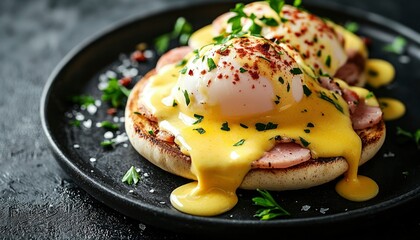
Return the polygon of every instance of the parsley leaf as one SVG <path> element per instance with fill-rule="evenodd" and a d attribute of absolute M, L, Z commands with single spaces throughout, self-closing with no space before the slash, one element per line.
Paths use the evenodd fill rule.
<path fill-rule="evenodd" d="M 127 99 L 130 93 L 130 90 L 120 84 L 116 78 L 113 78 L 109 80 L 108 85 L 105 89 L 102 90 L 102 100 L 110 102 L 113 107 L 117 108 L 123 106 L 123 104 Z"/>
<path fill-rule="evenodd" d="M 395 53 L 398 54 L 402 54 L 403 51 L 407 43 L 406 39 L 400 36 L 397 36 L 393 41 L 393 42 L 384 46 L 383 50 L 389 52 Z"/>
<path fill-rule="evenodd" d="M 257 131 L 263 131 L 267 130 L 276 129 L 278 125 L 279 124 L 275 124 L 271 122 L 266 123 L 268 124 L 258 123 L 255 124 Z"/>
<path fill-rule="evenodd" d="M 230 131 L 230 129 L 228 125 L 228 122 L 224 122 L 222 125 L 221 130 L 228 131 Z"/>
<path fill-rule="evenodd" d="M 244 144 L 245 140 L 246 139 L 242 139 L 240 140 L 233 145 L 234 146 L 240 146 Z"/>
<path fill-rule="evenodd" d="M 269 220 L 277 217 L 282 216 L 290 215 L 291 214 L 284 209 L 278 204 L 267 190 L 265 190 L 255 189 L 263 196 L 261 197 L 256 197 L 252 198 L 252 200 L 255 204 L 256 205 L 263 207 L 263 208 L 258 210 L 254 216 L 260 218 L 260 220 Z"/>
<path fill-rule="evenodd" d="M 419 149 L 420 147 L 420 129 L 418 129 L 413 133 L 410 132 L 401 128 L 402 127 L 397 127 L 397 135 L 399 135 L 404 136 L 413 140 L 416 144 Z"/>
<path fill-rule="evenodd" d="M 125 182 L 130 185 L 137 184 L 140 178 L 140 176 L 138 172 L 136 170 L 134 166 L 131 166 L 131 167 L 125 174 L 122 179 L 122 182 Z"/>
<path fill-rule="evenodd" d="M 119 125 L 113 123 L 109 121 L 102 121 L 100 124 L 101 127 L 108 130 L 112 130 L 114 131 L 119 129 Z"/>
<path fill-rule="evenodd" d="M 270 6 L 276 13 L 280 14 L 281 10 L 283 7 L 285 3 L 285 1 L 283 0 L 267 0 L 267 3 L 268 1 Z"/>
<path fill-rule="evenodd" d="M 202 121 L 204 117 L 204 116 L 196 114 L 194 114 L 194 116 L 197 120 L 193 123 L 193 125 L 196 124 L 200 123 Z"/>
<path fill-rule="evenodd" d="M 95 103 L 95 99 L 91 96 L 87 95 L 80 95 L 78 96 L 72 96 L 71 99 L 72 102 L 81 106 L 82 106 L 86 107 Z"/>
<path fill-rule="evenodd" d="M 326 93 L 322 92 L 320 94 L 320 98 L 329 102 L 333 104 L 336 108 L 338 110 L 343 113 L 344 113 L 344 111 L 341 105 L 338 105 L 340 104 L 336 102 L 325 94 Z"/>
<path fill-rule="evenodd" d="M 173 28 L 172 32 L 160 35 L 155 39 L 154 44 L 157 52 L 160 54 L 164 53 L 169 47 L 171 40 L 176 39 L 178 39 L 179 44 L 184 45 L 186 45 L 193 31 L 192 25 L 183 17 L 179 17 L 176 21 Z"/>
<path fill-rule="evenodd" d="M 344 26 L 347 31 L 354 33 L 358 31 L 359 27 L 358 23 L 354 22 L 347 22 Z"/>

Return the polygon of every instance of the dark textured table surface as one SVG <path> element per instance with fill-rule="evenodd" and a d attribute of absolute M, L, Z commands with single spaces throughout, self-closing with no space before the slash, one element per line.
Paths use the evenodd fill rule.
<path fill-rule="evenodd" d="M 39 109 L 41 92 L 49 75 L 61 59 L 74 47 L 82 41 L 113 23 L 129 17 L 190 2 L 185 0 L 152 0 L 94 0 L 88 1 L 72 0 L 0 0 L 0 181 L 0 239 L 11 239 L 186 239 L 186 234 L 169 232 L 131 219 L 100 203 L 79 187 L 63 171 L 58 165 L 49 147 L 49 143 L 42 130 Z M 332 231 L 326 228 L 313 232 L 292 233 L 279 229 L 279 237 L 285 238 L 299 236 L 328 236 L 340 239 L 355 237 L 361 238 L 390 239 L 420 239 L 420 198 L 387 211 L 369 219 L 360 219 L 366 222 L 363 227 L 357 230 L 357 234 L 350 231 Z M 371 1 L 357 0 L 338 0 L 339 3 L 374 12 L 399 22 L 416 31 L 420 31 L 420 24 L 418 12 L 420 2 L 415 0 L 398 1 L 394 0 Z"/>

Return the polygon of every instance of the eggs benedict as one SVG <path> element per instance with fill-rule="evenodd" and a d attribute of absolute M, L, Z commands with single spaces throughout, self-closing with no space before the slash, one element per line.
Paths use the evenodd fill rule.
<path fill-rule="evenodd" d="M 221 41 L 190 51 L 185 47 L 173 49 L 161 57 L 156 68 L 152 70 L 139 81 L 131 92 L 125 110 L 125 128 L 133 147 L 146 159 L 166 171 L 192 180 L 192 182 L 174 189 L 169 199 L 176 209 L 189 214 L 204 216 L 214 216 L 228 211 L 234 207 L 238 200 L 236 193 L 237 188 L 246 189 L 289 190 L 313 187 L 333 180 L 344 174 L 344 178 L 337 184 L 337 192 L 345 198 L 355 201 L 363 201 L 373 198 L 378 192 L 378 187 L 372 179 L 357 174 L 358 167 L 373 157 L 382 145 L 385 138 L 385 128 L 381 111 L 374 95 L 364 88 L 351 86 L 344 81 L 335 78 L 314 76 L 299 60 L 293 47 L 285 43 L 272 41 L 265 38 L 243 33 L 227 36 Z"/>
<path fill-rule="evenodd" d="M 287 43 L 300 55 L 307 66 L 311 68 L 316 76 L 328 75 L 337 77 L 344 80 L 351 85 L 363 86 L 366 82 L 364 71 L 368 53 L 365 45 L 362 39 L 338 25 L 328 20 L 323 19 L 302 9 L 286 4 L 279 7 L 274 7 L 270 1 L 257 1 L 245 5 L 241 4 L 237 4 L 235 8 L 228 12 L 221 15 L 214 20 L 211 25 L 206 26 L 193 33 L 188 44 L 194 49 L 198 48 L 212 42 L 214 38 L 238 32 L 250 32 L 254 34 L 258 34 L 277 43 Z"/>

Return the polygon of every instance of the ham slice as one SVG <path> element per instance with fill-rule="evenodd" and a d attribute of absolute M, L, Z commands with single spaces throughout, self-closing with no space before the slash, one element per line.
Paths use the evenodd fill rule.
<path fill-rule="evenodd" d="M 264 156 L 258 160 L 252 162 L 251 167 L 254 168 L 287 168 L 301 163 L 311 159 L 310 149 L 304 148 L 298 144 L 294 143 L 279 143 L 272 149 L 268 152 L 266 152 Z"/>

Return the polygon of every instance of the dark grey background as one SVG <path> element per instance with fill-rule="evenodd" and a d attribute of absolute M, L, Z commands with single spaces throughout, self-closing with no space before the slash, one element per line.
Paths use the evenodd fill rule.
<path fill-rule="evenodd" d="M 0 0 L 0 7 L 0 238 L 5 239 L 186 239 L 184 234 L 170 232 L 146 225 L 128 218 L 98 202 L 69 179 L 55 161 L 41 127 L 39 109 L 41 92 L 50 73 L 58 63 L 73 47 L 99 31 L 118 21 L 141 14 L 186 4 L 191 1 L 181 0 L 92 0 L 88 1 L 76 0 Z M 379 238 L 416 239 L 420 238 L 420 199 L 390 210 L 366 223 L 366 228 L 356 230 L 359 237 Z M 399 1 L 395 0 L 370 1 L 358 0 L 318 0 L 318 2 L 335 2 L 374 12 L 392 19 L 420 32 L 420 22 L 419 17 L 420 1 L 412 0 Z M 343 239 L 357 236 L 349 232 L 331 233 L 327 230 L 316 233 L 306 233 L 310 237 L 327 235 Z M 283 233 L 280 228 L 278 237 L 285 238 L 304 234 Z"/>

